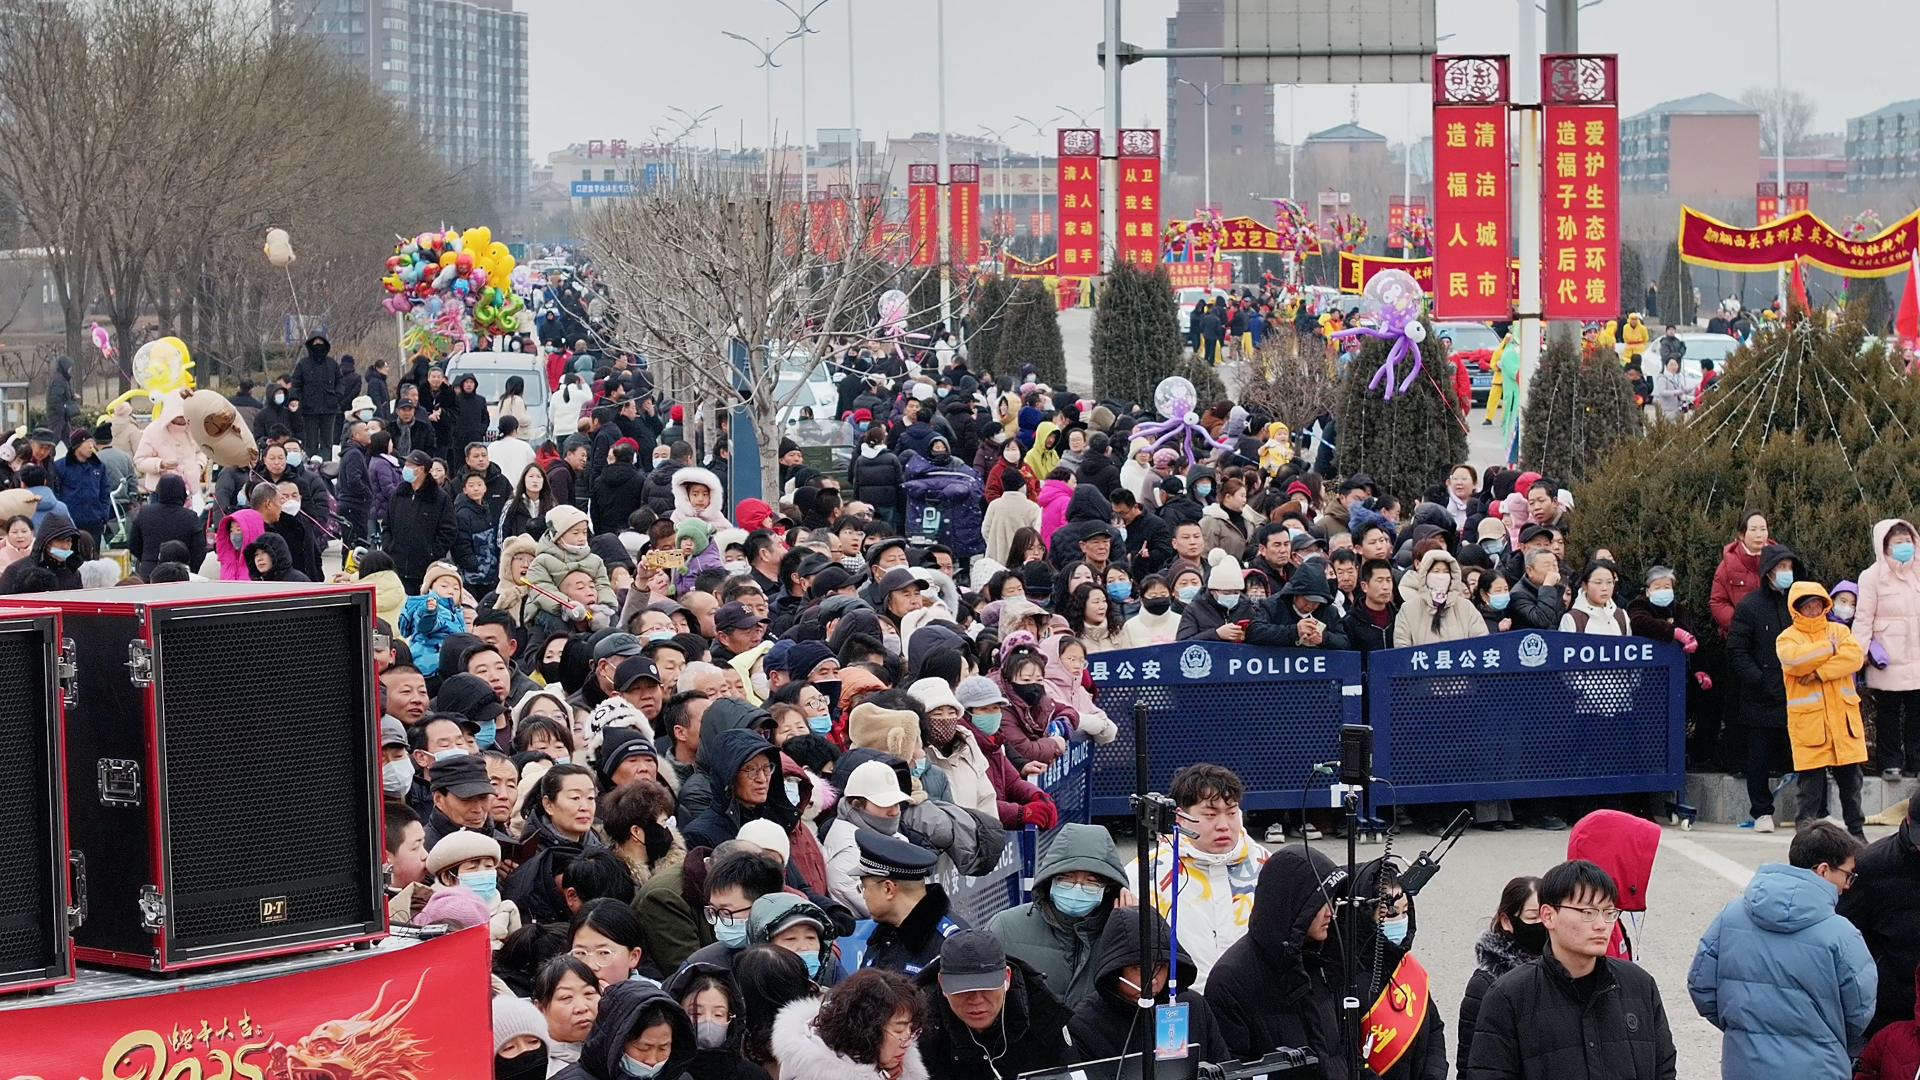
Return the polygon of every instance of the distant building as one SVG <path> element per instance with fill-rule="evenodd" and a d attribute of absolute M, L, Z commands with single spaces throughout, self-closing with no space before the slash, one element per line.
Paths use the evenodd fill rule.
<path fill-rule="evenodd" d="M 1717 94 L 1707 93 L 1660 104 L 1620 122 L 1621 180 L 1626 193 L 1671 194 L 1685 198 L 1752 198 L 1755 179 L 1747 163 L 1759 157 L 1759 111 Z"/>
<path fill-rule="evenodd" d="M 1847 121 L 1844 153 L 1848 163 L 1847 179 L 1854 188 L 1885 182 L 1908 180 L 1920 174 L 1920 98 L 1888 105 Z"/>
<path fill-rule="evenodd" d="M 1849 164 L 1846 158 L 1838 156 L 1789 156 L 1784 159 L 1786 179 L 1789 183 L 1800 181 L 1808 181 L 1811 191 L 1844 192 L 1847 188 Z M 1772 156 L 1761 156 L 1758 161 L 1757 181 L 1777 181 L 1776 159 Z"/>
<path fill-rule="evenodd" d="M 273 17 L 277 29 L 310 35 L 365 77 L 414 120 L 427 144 L 449 167 L 473 180 L 504 209 L 521 209 L 526 202 L 529 156 L 527 14 L 513 11 L 512 0 L 274 0 Z"/>
<path fill-rule="evenodd" d="M 1224 85 L 1224 62 L 1218 58 L 1180 58 L 1167 63 L 1167 117 L 1164 139 L 1164 158 L 1175 175 L 1202 176 L 1207 142 L 1216 159 L 1252 155 L 1267 160 L 1274 151 L 1274 88 L 1270 85 Z M 1176 14 L 1167 20 L 1167 45 L 1171 47 L 1221 46 L 1224 41 L 1224 0 L 1180 0 Z M 1206 109 L 1198 88 L 1210 87 L 1211 110 Z"/>
<path fill-rule="evenodd" d="M 1383 135 L 1351 122 L 1308 135 L 1302 145 L 1300 168 L 1323 189 L 1357 192 L 1375 188 L 1398 191 L 1403 167 L 1393 168 L 1399 158 L 1390 159 L 1388 143 Z"/>

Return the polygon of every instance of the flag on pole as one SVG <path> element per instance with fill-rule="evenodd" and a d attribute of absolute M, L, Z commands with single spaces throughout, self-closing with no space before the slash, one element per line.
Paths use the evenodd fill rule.
<path fill-rule="evenodd" d="M 1811 312 L 1811 306 L 1805 286 L 1802 260 L 1796 256 L 1794 260 L 1790 284 L 1790 293 L 1792 298 L 1797 301 L 1803 311 Z"/>
<path fill-rule="evenodd" d="M 1920 250 L 1918 248 L 1910 260 L 1909 270 L 1895 319 L 1895 337 L 1905 351 L 1912 353 L 1920 339 Z"/>

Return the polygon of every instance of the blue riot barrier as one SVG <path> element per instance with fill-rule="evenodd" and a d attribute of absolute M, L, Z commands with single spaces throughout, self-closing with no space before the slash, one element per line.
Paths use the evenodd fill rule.
<path fill-rule="evenodd" d="M 1101 816 L 1129 815 L 1128 797 L 1136 791 L 1132 715 L 1135 701 L 1145 702 L 1149 711 L 1149 782 L 1154 790 L 1165 791 L 1176 768 L 1201 760 L 1232 768 L 1247 786 L 1242 805 L 1250 809 L 1295 808 L 1305 805 L 1328 805 L 1331 777 L 1314 773 L 1313 765 L 1338 758 L 1338 727 L 1362 721 L 1362 657 L 1356 652 L 1272 648 L 1216 642 L 1191 641 L 1129 650 L 1094 653 L 1089 659 L 1090 674 L 1099 691 L 1098 704 L 1121 729 L 1117 739 L 1093 750 L 1092 813 Z"/>
<path fill-rule="evenodd" d="M 1686 658 L 1680 647 L 1643 638 L 1523 631 L 1433 645 L 1381 651 L 1367 655 L 1367 714 L 1374 729 L 1374 773 L 1391 780 L 1391 788 L 1375 790 L 1375 802 L 1422 803 L 1676 790 L 1684 788 Z"/>
<path fill-rule="evenodd" d="M 948 872 L 938 878 L 950 896 L 952 911 L 970 926 L 981 927 L 996 913 L 1030 900 L 1036 866 L 1058 833 L 1058 827 L 1043 832 L 1031 825 L 1009 832 L 1008 843 L 995 867 L 985 875 L 971 877 Z M 1067 752 L 1034 781 L 1054 799 L 1059 813 L 1059 824 L 1091 822 L 1092 810 L 1091 785 L 1092 767 L 1091 745 L 1083 741 L 1070 744 Z"/>

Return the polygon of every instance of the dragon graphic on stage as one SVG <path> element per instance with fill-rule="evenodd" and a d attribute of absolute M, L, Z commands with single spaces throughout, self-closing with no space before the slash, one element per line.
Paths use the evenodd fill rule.
<path fill-rule="evenodd" d="M 381 1012 L 389 983 L 383 983 L 374 1003 L 351 1019 L 326 1021 L 291 1046 L 276 1043 L 271 1052 L 271 1080 L 420 1080 L 427 1052 L 421 1042 L 399 1023 L 417 1001 L 427 973 L 423 971 L 412 995 L 398 1000 Z"/>

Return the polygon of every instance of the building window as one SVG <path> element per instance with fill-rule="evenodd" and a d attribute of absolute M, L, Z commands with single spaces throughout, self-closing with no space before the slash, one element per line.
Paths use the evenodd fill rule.
<path fill-rule="evenodd" d="M 1239 135 L 1243 134 L 1244 126 L 1239 124 L 1230 125 L 1230 135 Z"/>
<path fill-rule="evenodd" d="M 1243 148 L 1237 145 L 1233 147 L 1233 154 L 1236 156 L 1242 156 L 1243 152 Z"/>

